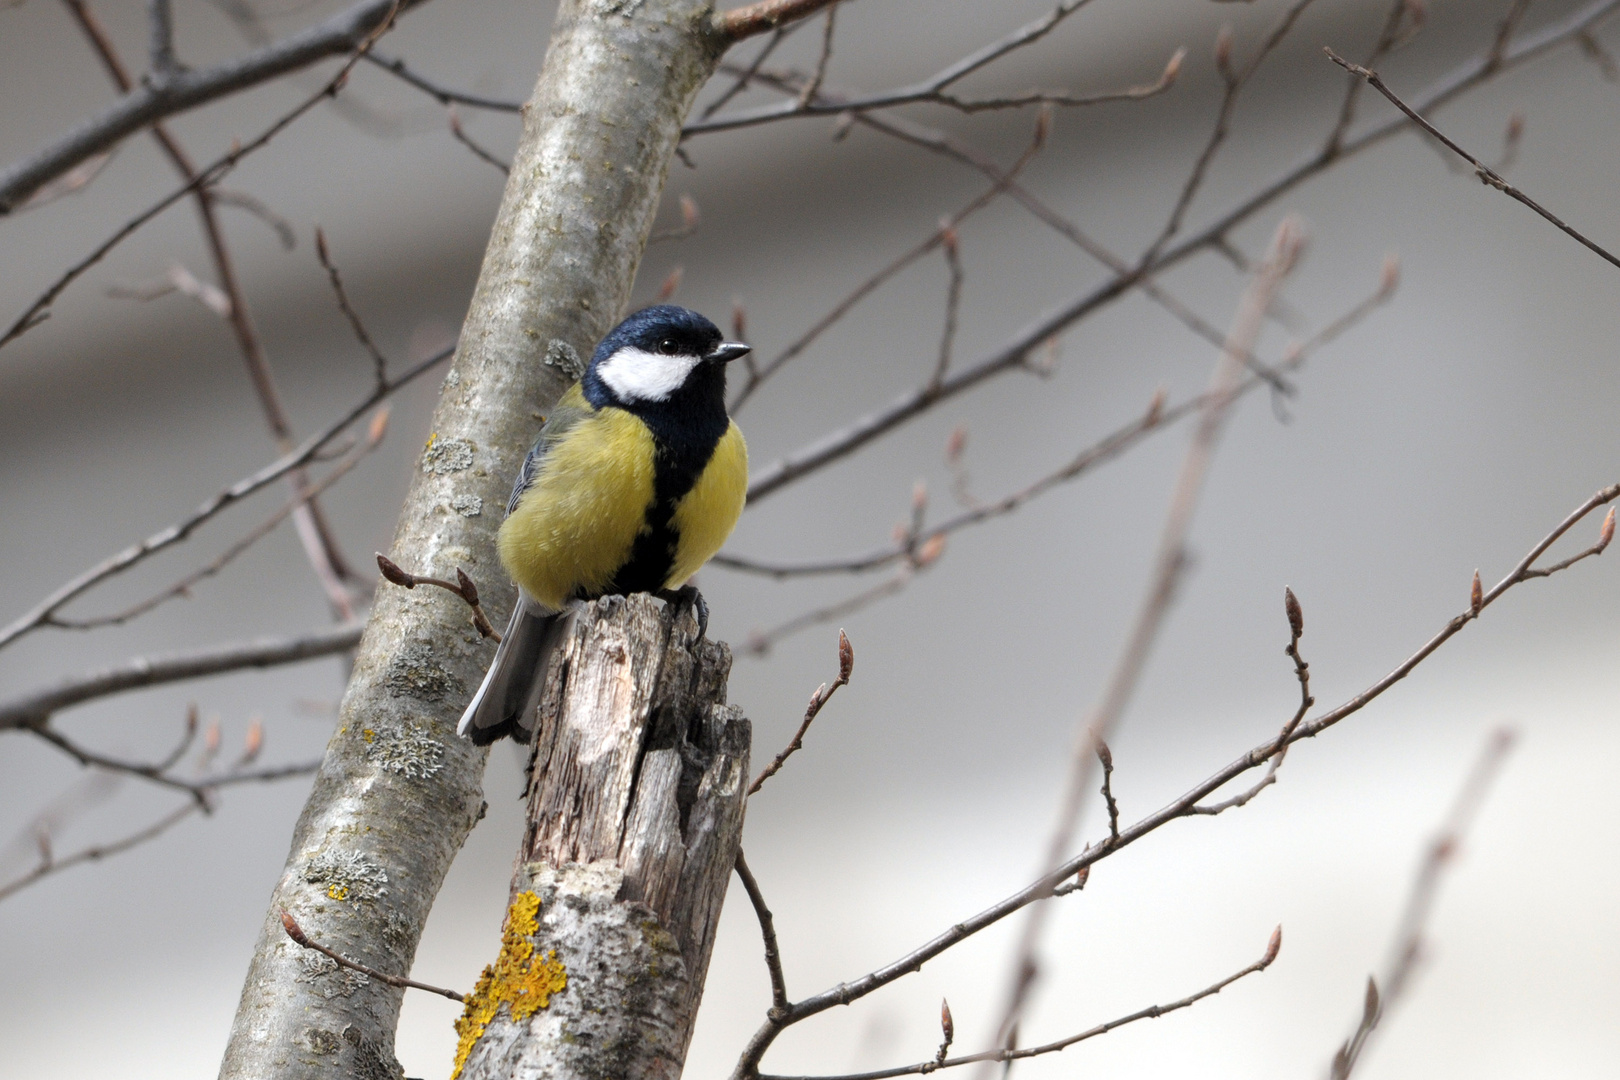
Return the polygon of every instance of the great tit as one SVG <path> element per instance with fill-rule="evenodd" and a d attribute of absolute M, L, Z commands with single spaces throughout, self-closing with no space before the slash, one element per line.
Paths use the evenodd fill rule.
<path fill-rule="evenodd" d="M 739 519 L 746 497 L 748 469 L 746 443 L 725 408 L 726 364 L 750 351 L 749 345 L 727 341 L 709 319 L 681 307 L 661 304 L 631 314 L 599 343 L 581 379 L 566 391 L 543 426 L 518 475 L 496 540 L 501 563 L 519 589 L 519 599 L 487 674 L 459 722 L 457 731 L 483 746 L 508 734 L 521 743 L 531 739 L 550 656 L 566 631 L 570 604 L 606 595 L 649 592 L 696 605 L 701 629 L 706 623 L 706 607 L 687 582 L 720 548 Z"/>

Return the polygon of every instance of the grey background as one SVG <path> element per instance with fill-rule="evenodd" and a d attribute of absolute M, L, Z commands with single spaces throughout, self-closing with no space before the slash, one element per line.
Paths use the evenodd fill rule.
<path fill-rule="evenodd" d="M 1278 966 L 1178 1016 L 1124 1030 L 1018 1071 L 1240 1077 L 1318 1074 L 1352 1022 L 1426 838 L 1490 727 L 1511 721 L 1524 735 L 1445 888 L 1421 979 L 1365 1065 L 1367 1076 L 1609 1076 L 1620 1051 L 1616 852 L 1616 578 L 1604 559 L 1515 592 L 1377 705 L 1290 756 L 1279 784 L 1241 812 L 1179 823 L 1104 865 L 1052 918 L 1045 978 L 1024 1039 L 1048 1039 L 1198 988 L 1258 957 L 1274 924 L 1286 927 Z M 1297 190 L 1234 237 L 1255 253 L 1285 210 L 1309 221 L 1313 247 L 1286 295 L 1309 330 L 1375 288 L 1383 253 L 1400 249 L 1405 281 L 1395 301 L 1311 361 L 1281 419 L 1261 396 L 1243 402 L 1220 453 L 1193 536 L 1197 560 L 1114 747 L 1123 813 L 1134 820 L 1275 730 L 1294 705 L 1280 589 L 1300 594 L 1318 700 L 1336 704 L 1382 674 L 1463 608 L 1476 565 L 1489 584 L 1590 491 L 1614 480 L 1616 271 L 1405 135 Z M 1034 873 L 1072 734 L 1114 660 L 1139 593 L 1186 433 L 1179 429 L 1013 516 L 953 538 L 942 561 L 899 596 L 843 620 L 857 651 L 855 678 L 819 719 L 805 750 L 752 804 L 744 843 L 775 910 L 793 995 L 863 974 L 1007 892 Z M 16 613 L 73 572 L 165 523 L 273 454 L 229 336 L 212 315 L 182 297 L 141 304 L 106 297 L 108 286 L 157 278 L 175 259 L 206 273 L 190 210 L 178 207 L 121 248 L 61 300 L 51 321 L 0 355 L 0 594 Z M 229 791 L 219 811 L 129 855 L 51 878 L 0 906 L 0 1072 L 33 1077 L 212 1075 L 303 786 Z M 296 251 L 237 213 L 227 223 L 259 324 L 299 431 L 309 432 L 364 389 L 370 370 L 331 303 L 309 239 L 321 223 L 370 328 L 399 363 L 449 339 L 469 295 L 502 177 L 449 138 L 437 105 L 362 67 L 351 89 L 364 114 L 317 110 L 231 178 L 299 226 Z M 649 252 L 637 300 L 682 264 L 680 301 L 720 317 L 739 296 L 767 357 L 848 289 L 980 189 L 967 172 L 860 130 L 834 143 L 830 119 L 695 140 L 667 191 L 694 194 L 704 213 L 697 235 Z M 1158 385 L 1188 392 L 1204 382 L 1213 352 L 1152 305 L 1133 296 L 1067 335 L 1052 379 L 1008 375 L 748 513 L 729 550 L 784 559 L 860 552 L 885 541 L 922 476 L 941 515 L 951 509 L 940 448 L 956 423 L 970 426 L 969 471 L 982 497 L 1023 484 L 1144 408 Z M 1151 80 L 1177 44 L 1191 47 L 1182 83 L 1155 101 L 1060 114 L 1030 184 L 1103 240 L 1132 253 L 1160 223 L 1215 111 L 1210 42 L 1230 19 L 1243 57 L 1281 6 L 1099 0 L 1040 45 L 979 78 L 976 89 L 1104 88 Z M 1490 158 L 1511 111 L 1528 117 L 1513 180 L 1600 241 L 1619 242 L 1612 185 L 1620 159 L 1620 92 L 1568 47 L 1441 113 L 1446 131 Z M 897 280 L 776 381 L 740 417 L 759 465 L 911 386 L 933 363 L 945 280 L 937 258 Z M 287 529 L 189 599 L 115 632 L 38 635 L 0 655 L 7 695 L 127 656 L 321 625 L 327 612 Z M 772 1072 L 875 1068 L 932 1054 L 939 997 L 950 997 L 963 1048 L 990 1037 L 1014 921 L 861 1004 L 795 1028 L 766 1059 Z M 125 696 L 65 714 L 64 729 L 103 749 L 153 757 L 178 731 L 187 701 L 221 720 L 229 753 L 262 716 L 270 763 L 318 756 L 343 675 L 332 661 Z M 1384 5 L 1321 0 L 1253 88 L 1192 220 L 1210 215 L 1317 144 L 1344 84 L 1318 48 L 1364 51 Z M 1009 204 L 997 204 L 961 231 L 967 282 L 958 357 L 969 360 L 1101 276 L 1093 264 Z M 1046 3 L 862 0 L 844 8 L 829 83 L 874 89 L 915 78 L 1047 9 Z M 104 79 L 62 10 L 38 0 L 0 11 L 0 160 L 16 159 L 110 99 Z M 518 756 L 499 746 L 485 781 L 491 808 L 454 867 L 418 955 L 416 978 L 466 988 L 494 953 L 520 809 Z M 173 182 L 148 140 L 133 139 L 88 191 L 0 226 L 0 312 L 20 311 L 55 274 Z M 513 97 L 527 95 L 550 21 L 549 5 L 441 0 L 411 14 L 386 46 L 450 83 Z M 387 444 L 326 500 L 352 557 L 383 548 L 423 439 L 436 379 L 398 398 Z M 687 1075 L 725 1071 L 769 1001 L 752 915 L 733 890 Z M 835 670 L 832 624 L 787 640 L 767 659 L 739 658 L 730 693 L 754 717 L 760 762 L 787 740 L 812 689 Z M 0 742 L 0 876 L 30 865 L 29 821 L 81 775 L 59 756 L 16 734 Z M 863 587 L 838 578 L 784 585 L 712 569 L 702 575 L 718 636 L 733 640 Z M 1395 86 L 1414 90 L 1485 44 L 1504 3 L 1434 2 L 1429 30 L 1383 68 Z M 174 122 L 199 159 L 251 134 L 319 83 L 307 73 Z M 97 612 L 161 586 L 271 512 L 278 489 L 78 609 Z M 454 1004 L 408 996 L 398 1046 L 409 1076 L 447 1074 Z M 172 803 L 127 783 L 59 830 L 58 852 L 122 834 Z M 1243 282 L 1224 262 L 1203 256 L 1165 279 L 1213 322 L 1225 324 Z M 178 3 L 181 55 L 197 64 L 243 48 L 216 8 Z M 921 114 L 1012 158 L 1031 118 Z M 143 49 L 139 4 L 102 11 L 132 61 Z M 516 133 L 510 118 L 463 113 L 470 133 L 504 153 Z M 275 9 L 282 33 L 334 5 Z M 782 55 L 808 63 L 816 29 Z M 1275 356 L 1291 335 L 1273 326 L 1263 344 Z M 1535 5 L 1531 25 L 1572 5 Z"/>

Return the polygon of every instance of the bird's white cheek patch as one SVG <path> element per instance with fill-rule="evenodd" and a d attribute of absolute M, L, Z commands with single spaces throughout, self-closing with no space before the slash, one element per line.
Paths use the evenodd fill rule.
<path fill-rule="evenodd" d="M 679 389 L 693 369 L 701 360 L 696 357 L 662 355 L 624 346 L 599 366 L 597 375 L 622 399 L 628 401 L 663 401 Z"/>

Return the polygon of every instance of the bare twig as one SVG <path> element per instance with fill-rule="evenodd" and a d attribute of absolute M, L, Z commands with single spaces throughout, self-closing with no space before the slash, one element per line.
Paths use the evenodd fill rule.
<path fill-rule="evenodd" d="M 503 636 L 494 629 L 480 603 L 480 599 L 475 583 L 460 567 L 456 568 L 457 581 L 453 582 L 441 579 L 413 574 L 404 570 L 381 553 L 376 553 L 375 557 L 380 571 L 387 580 L 406 589 L 413 589 L 419 585 L 429 585 L 448 591 L 463 600 L 471 610 L 474 626 L 482 637 L 500 642 Z"/>
<path fill-rule="evenodd" d="M 138 84 L 99 115 L 83 122 L 53 143 L 0 173 L 0 215 L 10 212 L 38 188 L 92 156 L 109 149 L 128 136 L 159 120 L 303 67 L 327 57 L 365 48 L 367 41 L 389 25 L 395 15 L 413 6 L 421 0 L 362 0 L 346 10 L 271 45 L 207 69 L 177 71 L 164 80 Z"/>
<path fill-rule="evenodd" d="M 206 565 L 188 574 L 163 590 L 112 614 L 82 619 L 53 617 L 50 624 L 60 628 L 84 630 L 122 624 L 140 616 L 170 600 L 189 596 L 196 585 L 217 574 L 293 514 L 303 501 L 296 499 L 285 505 Z M 389 412 L 385 406 L 374 414 L 365 441 L 306 492 L 308 497 L 325 491 L 349 472 L 379 445 L 386 430 Z"/>
<path fill-rule="evenodd" d="M 255 329 L 215 207 L 215 196 L 210 184 L 198 184 L 190 190 L 219 281 L 218 298 L 209 304 L 230 325 L 278 451 L 285 454 L 293 448 L 293 429 L 277 389 L 261 339 Z M 345 582 L 350 573 L 318 503 L 309 496 L 307 475 L 300 469 L 289 474 L 292 490 L 302 498 L 293 513 L 300 542 L 339 622 L 354 618 L 352 599 Z M 112 40 L 84 0 L 64 0 L 119 90 L 128 93 L 134 85 L 130 72 L 121 59 Z M 154 75 L 164 80 L 174 77 L 168 0 L 151 0 Z M 176 137 L 162 123 L 153 123 L 152 134 L 183 180 L 194 185 L 200 176 L 195 165 Z M 209 301 L 209 287 L 195 281 L 188 282 L 170 272 L 175 285 L 182 291 Z"/>
<path fill-rule="evenodd" d="M 735 870 L 743 884 L 759 923 L 763 941 L 764 954 L 772 989 L 772 1013 L 783 1015 L 790 1005 L 786 990 L 773 916 L 758 884 L 746 863 L 743 852 L 739 848 L 735 863 Z"/>
<path fill-rule="evenodd" d="M 196 803 L 188 801 L 149 825 L 116 841 L 86 848 L 62 858 L 53 858 L 47 850 L 35 868 L 10 882 L 0 886 L 0 902 L 45 877 L 87 862 L 96 861 L 128 850 L 157 837 L 200 809 Z"/>
<path fill-rule="evenodd" d="M 964 275 L 959 250 L 959 241 L 955 230 L 942 222 L 942 244 L 949 272 L 944 322 L 939 353 L 930 385 L 936 387 L 942 384 L 950 364 L 956 334 Z"/>
<path fill-rule="evenodd" d="M 385 70 L 411 85 L 435 98 L 443 105 L 459 104 L 486 110 L 513 113 L 521 113 L 524 104 L 521 100 L 499 99 L 469 93 L 444 86 L 410 69 L 402 58 L 387 56 L 374 49 L 367 52 L 365 58 L 368 62 Z"/>
<path fill-rule="evenodd" d="M 774 29 L 786 23 L 804 18 L 838 0 L 758 0 L 758 2 L 715 15 L 716 28 L 722 36 L 734 42 Z"/>
<path fill-rule="evenodd" d="M 326 271 L 337 303 L 356 338 L 371 358 L 373 365 L 375 387 L 380 390 L 388 386 L 388 361 L 374 342 L 348 298 L 338 270 L 330 258 L 323 230 L 317 226 L 315 233 L 315 248 L 320 263 Z"/>
<path fill-rule="evenodd" d="M 812 723 L 827 702 L 839 687 L 847 685 L 852 671 L 854 656 L 853 649 L 844 631 L 840 629 L 838 641 L 839 673 L 831 684 L 823 683 L 811 697 L 802 723 L 789 743 L 759 775 L 748 788 L 749 797 L 758 792 L 766 782 L 780 770 L 787 759 L 801 748 L 803 739 Z"/>
<path fill-rule="evenodd" d="M 1059 1040 L 1020 1049 L 1010 1046 L 995 1050 L 952 1058 L 944 1057 L 950 1043 L 950 1025 L 948 1007 L 944 1012 L 947 1036 L 935 1059 L 906 1066 L 863 1073 L 823 1077 L 791 1077 L 762 1074 L 758 1080 L 886 1080 L 893 1077 L 931 1073 L 939 1069 L 979 1063 L 1007 1063 L 1057 1052 L 1125 1025 L 1144 1019 L 1153 1019 L 1187 1008 L 1250 975 L 1264 971 L 1274 962 L 1280 950 L 1281 926 L 1272 933 L 1265 952 L 1259 960 L 1201 990 L 1175 1001 L 1150 1006 Z"/>
<path fill-rule="evenodd" d="M 505 175 L 510 175 L 510 163 L 497 156 L 472 139 L 465 131 L 454 104 L 448 104 L 447 109 L 447 117 L 449 129 L 454 137 L 471 151 L 477 157 L 496 168 Z"/>
<path fill-rule="evenodd" d="M 182 681 L 223 672 L 296 663 L 348 651 L 357 644 L 364 626 L 358 624 L 341 624 L 289 638 L 270 638 L 220 645 L 184 653 L 135 658 L 113 668 L 65 680 L 52 689 L 34 691 L 0 703 L 0 730 L 40 724 L 58 711 L 83 702 L 137 688 Z"/>
<path fill-rule="evenodd" d="M 697 203 L 690 194 L 683 194 L 679 197 L 678 204 L 681 216 L 681 226 L 652 233 L 647 240 L 648 244 L 685 238 L 695 233 L 700 223 L 701 217 Z M 742 335 L 735 335 L 739 341 Z"/>
<path fill-rule="evenodd" d="M 315 951 L 336 962 L 340 967 L 347 968 L 396 988 L 414 988 L 430 992 L 460 1002 L 465 1000 L 464 995 L 455 991 L 380 972 L 343 956 L 335 951 L 312 940 L 307 936 L 290 913 L 283 910 L 280 916 L 283 927 L 288 937 L 301 947 Z"/>
<path fill-rule="evenodd" d="M 747 67 L 737 74 L 732 84 L 721 94 L 704 108 L 699 116 L 699 120 L 706 120 L 735 97 L 747 89 L 754 76 L 763 64 L 775 50 L 802 22 L 789 26 L 779 26 L 773 31 L 769 40 L 761 49 Z"/>
<path fill-rule="evenodd" d="M 1506 180 L 1501 175 L 1458 145 L 1394 93 L 1376 72 L 1348 61 L 1330 49 L 1324 48 L 1325 53 L 1337 64 L 1368 82 L 1420 128 L 1470 164 L 1481 182 L 1496 189 L 1527 206 L 1553 225 L 1614 266 L 1620 267 L 1620 259 L 1572 227 Z M 1499 51 L 1506 43 L 1499 40 L 1497 49 L 1493 49 L 1491 63 L 1501 65 Z"/>
<path fill-rule="evenodd" d="M 360 8 L 383 8 L 383 19 L 359 42 L 358 50 L 321 89 L 284 114 L 253 139 L 232 149 L 205 168 L 196 172 L 193 179 L 168 194 L 129 220 L 91 252 L 59 277 L 10 327 L 0 339 L 0 348 L 45 320 L 54 301 L 69 285 L 129 236 L 174 204 L 195 191 L 217 183 L 244 158 L 266 145 L 287 127 L 324 100 L 336 94 L 346 81 L 351 69 L 375 38 L 392 24 L 392 14 L 405 0 L 389 0 L 387 4 L 374 0 L 366 0 Z M 5 213 L 9 193 L 18 170 L 0 177 L 0 213 Z M 71 167 L 80 158 L 73 158 L 63 168 Z M 153 117 L 141 120 L 137 127 L 152 121 Z"/>
<path fill-rule="evenodd" d="M 1431 840 L 1408 895 L 1393 938 L 1390 958 L 1383 976 L 1383 994 L 1379 993 L 1378 982 L 1369 976 L 1362 1012 L 1355 1032 L 1334 1054 L 1329 1072 L 1331 1080 L 1348 1080 L 1372 1035 L 1391 1007 L 1402 997 L 1422 953 L 1424 933 L 1444 873 L 1451 864 L 1516 738 L 1512 729 L 1502 728 L 1492 733 L 1435 836 Z"/>
<path fill-rule="evenodd" d="M 0 630 L 0 649 L 40 627 L 56 625 L 56 615 L 64 605 L 103 581 L 188 538 L 200 526 L 225 509 L 298 468 L 313 461 L 330 442 L 388 396 L 447 359 L 455 352 L 453 344 L 413 366 L 384 388 L 376 388 L 330 426 L 310 438 L 295 451 L 285 455 L 206 500 L 190 514 L 89 569 L 64 584 L 30 610 Z"/>
<path fill-rule="evenodd" d="M 1266 260 L 1249 285 L 1234 316 L 1227 344 L 1214 366 L 1206 403 L 1182 464 L 1162 530 L 1149 585 L 1119 659 L 1094 710 L 1078 728 L 1065 794 L 1045 852 L 1048 873 L 1061 865 L 1072 847 L 1099 743 L 1104 742 L 1120 720 L 1136 686 L 1186 566 L 1186 546 L 1197 504 L 1222 429 L 1242 381 L 1242 355 L 1252 351 L 1271 303 L 1295 265 L 1304 245 L 1303 227 L 1289 217 L 1277 227 Z M 1036 955 L 1049 908 L 1044 905 L 1033 908 L 1017 949 L 1006 1006 L 996 1031 L 1002 1038 L 1020 1018 L 1037 970 Z M 1119 843 L 1117 830 L 1111 835 L 1109 848 Z"/>
<path fill-rule="evenodd" d="M 977 933 L 1032 904 L 1058 894 L 1065 882 L 1173 821 L 1196 816 L 1194 807 L 1226 785 L 1267 762 L 1286 745 L 1317 736 L 1363 709 L 1405 677 L 1475 618 L 1467 611 L 1451 619 L 1442 630 L 1382 678 L 1332 710 L 1296 725 L 1286 740 L 1271 739 L 1241 755 L 1163 807 L 1120 831 L 1119 841 L 1111 846 L 1090 846 L 1049 873 L 988 908 L 957 922 L 925 943 L 880 968 L 795 1003 L 781 1020 L 767 1019 L 746 1046 L 732 1074 L 732 1080 L 755 1080 L 762 1056 L 784 1029 L 834 1007 L 848 1004 L 921 969 L 924 964 Z M 1484 595 L 1482 607 L 1489 605 L 1529 577 L 1535 562 L 1557 541 L 1593 511 L 1620 498 L 1620 483 L 1594 493 L 1537 543 L 1501 581 Z"/>
<path fill-rule="evenodd" d="M 1402 115 L 1368 127 L 1333 151 L 1319 149 L 1256 190 L 1194 234 L 1161 251 L 1154 259 L 1140 264 L 1036 320 L 974 364 L 948 378 L 933 401 L 923 399 L 916 390 L 901 395 L 888 404 L 828 434 L 754 473 L 749 498 L 755 501 L 825 467 L 927 411 L 932 406 L 998 375 L 1022 368 L 1029 353 L 1076 322 L 1137 287 L 1139 283 L 1203 251 L 1223 251 L 1228 233 L 1271 203 L 1344 158 L 1367 149 L 1404 130 L 1410 122 Z M 1434 84 L 1419 98 L 1418 111 L 1427 111 L 1448 103 L 1500 73 L 1565 44 L 1620 9 L 1620 0 L 1597 0 L 1529 34 L 1522 35 L 1507 50 L 1499 66 L 1487 73 L 1482 56 L 1464 63 Z"/>
<path fill-rule="evenodd" d="M 1156 431 L 1164 430 L 1204 407 L 1210 401 L 1207 392 L 1167 407 L 1161 393 L 1157 394 L 1144 413 L 1083 450 L 1059 468 L 994 502 L 983 502 L 915 537 L 907 537 L 892 545 L 863 555 L 811 563 L 775 564 L 722 553 L 711 560 L 715 566 L 782 579 L 803 576 L 870 572 L 904 559 L 928 541 L 1018 510 L 1026 503 L 1116 457 Z M 1390 298 L 1398 282 L 1397 264 L 1388 260 L 1378 289 L 1302 344 L 1294 346 L 1277 368 L 1267 368 L 1282 375 L 1291 374 L 1318 348 L 1332 340 Z M 1241 396 L 1271 382 L 1256 374 L 1240 384 L 1236 393 Z"/>
<path fill-rule="evenodd" d="M 1114 768 L 1111 751 L 1105 742 L 1100 739 L 1096 743 L 1096 752 L 1103 769 L 1101 793 L 1104 799 L 1109 825 L 1109 844 L 1117 843 L 1119 836 L 1119 808 L 1112 791 L 1111 780 Z"/>
<path fill-rule="evenodd" d="M 835 31 L 838 0 L 835 0 L 825 8 L 823 38 L 819 57 L 814 73 L 800 94 L 800 108 L 804 107 L 814 100 L 825 77 L 832 52 Z"/>
<path fill-rule="evenodd" d="M 948 92 L 951 86 L 1010 53 L 1040 40 L 1060 23 L 1087 4 L 1090 0 L 1064 0 L 1049 14 L 1035 20 L 914 84 L 842 102 L 812 100 L 816 95 L 800 95 L 792 101 L 716 116 L 705 116 L 685 126 L 686 136 L 733 129 L 797 117 L 872 110 L 926 102 L 969 112 L 1045 104 L 1074 107 L 1144 99 L 1167 91 L 1177 79 L 1186 50 L 1177 50 L 1154 83 L 1090 95 L 1038 91 L 980 99 L 965 99 Z"/>
<path fill-rule="evenodd" d="M 152 80 L 161 83 L 171 79 L 178 71 L 173 48 L 172 14 L 170 0 L 148 0 L 149 42 L 149 60 Z"/>

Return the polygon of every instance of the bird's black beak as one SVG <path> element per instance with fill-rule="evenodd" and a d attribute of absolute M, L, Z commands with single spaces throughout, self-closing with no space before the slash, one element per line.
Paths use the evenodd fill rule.
<path fill-rule="evenodd" d="M 737 359 L 751 352 L 751 346 L 740 342 L 727 342 L 723 341 L 712 350 L 705 358 L 706 360 L 724 363 Z"/>

